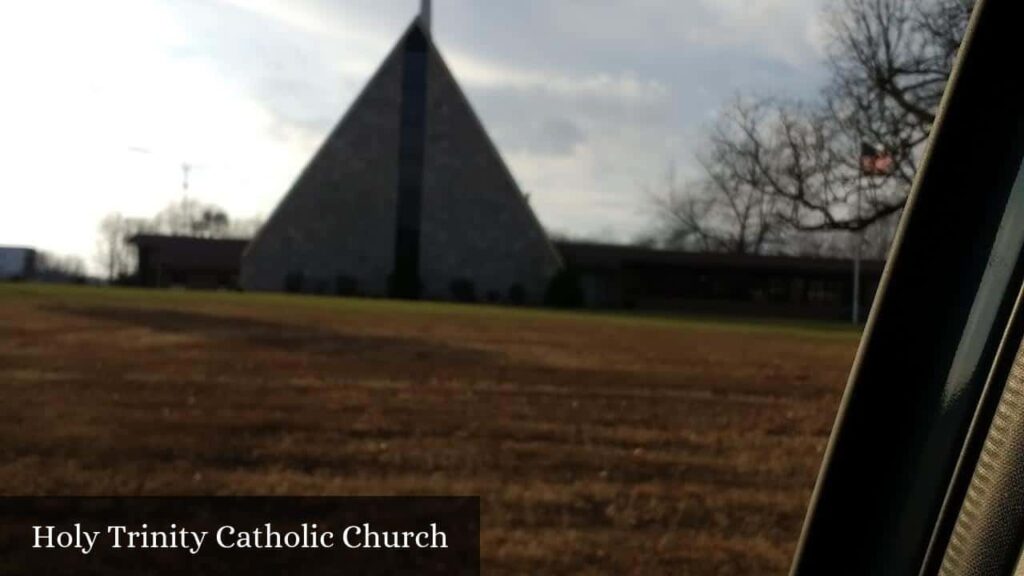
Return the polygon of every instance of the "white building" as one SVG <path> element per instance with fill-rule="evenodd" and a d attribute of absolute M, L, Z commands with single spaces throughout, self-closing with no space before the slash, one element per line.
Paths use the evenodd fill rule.
<path fill-rule="evenodd" d="M 36 252 L 34 249 L 21 247 L 8 247 L 0 246 L 0 280 L 24 279 L 30 277 L 34 272 L 36 256 Z"/>

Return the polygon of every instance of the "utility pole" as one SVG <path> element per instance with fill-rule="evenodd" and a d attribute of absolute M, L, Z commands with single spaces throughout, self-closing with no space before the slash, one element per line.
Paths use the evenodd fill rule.
<path fill-rule="evenodd" d="M 188 162 L 181 164 L 183 178 L 182 183 L 183 195 L 187 197 L 189 186 L 189 177 L 192 167 Z"/>
<path fill-rule="evenodd" d="M 190 212 L 188 196 L 189 188 L 189 177 L 192 169 L 192 165 L 184 161 L 181 166 L 182 170 L 182 190 L 183 192 L 181 210 L 183 213 L 183 217 L 187 220 L 184 224 L 194 236 L 196 232 L 196 224 Z"/>

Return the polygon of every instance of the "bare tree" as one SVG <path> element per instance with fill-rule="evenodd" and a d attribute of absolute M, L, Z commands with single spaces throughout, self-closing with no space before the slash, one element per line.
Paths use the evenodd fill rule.
<path fill-rule="evenodd" d="M 235 220 L 231 220 L 223 209 L 211 204 L 204 204 L 188 197 L 170 204 L 150 219 L 127 218 L 116 212 L 106 216 L 100 223 L 97 244 L 96 261 L 110 282 L 118 281 L 132 274 L 135 270 L 137 254 L 128 242 L 133 235 L 144 233 L 151 233 L 210 238 L 251 238 L 265 222 L 260 216 Z"/>
<path fill-rule="evenodd" d="M 153 221 L 154 228 L 161 233 L 174 235 L 217 238 L 228 235 L 230 223 L 227 213 L 222 209 L 214 205 L 202 203 L 194 199 L 185 197 L 178 201 L 171 203 L 157 214 Z"/>
<path fill-rule="evenodd" d="M 815 257 L 852 258 L 856 254 L 858 241 L 860 245 L 860 254 L 862 258 L 873 260 L 886 260 L 898 222 L 897 214 L 878 220 L 855 237 L 840 230 L 794 231 L 787 236 L 786 251 L 791 254 L 800 256 Z"/>
<path fill-rule="evenodd" d="M 87 277 L 85 262 L 80 257 L 61 255 L 48 252 L 41 252 L 36 256 L 35 269 L 35 275 L 39 280 L 57 282 L 84 282 Z"/>
<path fill-rule="evenodd" d="M 712 182 L 720 180 L 719 173 L 726 172 L 731 176 L 732 186 L 741 186 L 771 200 L 765 201 L 777 222 L 798 230 L 812 231 L 862 228 L 866 219 L 852 208 L 860 195 L 869 206 L 885 204 L 893 193 L 892 186 L 877 185 L 862 178 L 859 161 L 860 147 L 856 137 L 851 137 L 832 113 L 803 104 L 763 100 L 737 99 L 722 114 L 718 125 L 708 142 L 716 152 L 710 161 L 703 162 L 705 179 Z"/>
<path fill-rule="evenodd" d="M 687 183 L 680 181 L 674 168 L 670 167 L 661 186 L 650 197 L 663 227 L 663 244 L 672 248 L 710 252 L 725 252 L 741 254 L 760 254 L 779 250 L 782 246 L 784 229 L 776 213 L 777 198 L 766 192 L 766 187 L 751 179 L 757 177 L 750 171 L 754 168 L 729 145 L 729 132 L 732 127 L 729 122 L 719 122 L 711 139 L 711 149 L 700 161 L 705 174 L 705 178 Z"/>
<path fill-rule="evenodd" d="M 232 219 L 228 222 L 226 235 L 233 238 L 242 238 L 246 239 L 253 238 L 266 221 L 262 214 L 245 218 L 236 218 Z"/>
<path fill-rule="evenodd" d="M 681 190 L 670 187 L 658 206 L 664 220 L 674 222 L 667 239 L 701 249 L 758 252 L 778 242 L 785 229 L 808 232 L 861 231 L 878 222 L 890 222 L 881 235 L 891 237 L 891 224 L 903 208 L 973 7 L 973 0 L 841 0 L 828 12 L 830 81 L 819 100 L 805 104 L 766 99 L 738 99 L 726 107 L 708 138 L 709 155 L 700 158 L 703 174 L 698 182 Z M 885 170 L 863 170 L 865 144 L 886 158 Z M 884 252 L 887 240 L 879 238 L 880 246 L 869 247 L 875 253 Z M 831 240 L 825 244 L 801 242 L 818 247 L 837 244 Z M 799 253 L 808 247 L 794 246 Z"/>
<path fill-rule="evenodd" d="M 128 218 L 116 212 L 109 214 L 103 218 L 99 226 L 99 236 L 97 242 L 96 261 L 104 272 L 109 282 L 115 282 L 131 274 L 135 266 L 135 253 L 127 243 L 131 236 L 149 230 L 149 224 L 143 220 Z"/>
<path fill-rule="evenodd" d="M 920 161 L 974 5 L 973 0 L 842 0 L 829 14 L 831 82 L 825 90 L 821 114 L 836 125 L 838 151 L 843 152 L 836 180 L 848 182 L 860 169 L 857 149 L 865 142 L 884 151 L 892 160 L 891 169 L 855 181 L 866 197 L 860 211 L 850 209 L 848 194 L 822 189 L 819 194 L 808 194 L 810 201 L 798 198 L 810 220 L 797 220 L 793 223 L 800 227 L 859 230 L 902 209 Z"/>

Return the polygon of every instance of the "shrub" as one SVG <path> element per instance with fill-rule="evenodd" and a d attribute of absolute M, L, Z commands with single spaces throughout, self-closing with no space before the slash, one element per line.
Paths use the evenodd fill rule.
<path fill-rule="evenodd" d="M 358 294 L 358 281 L 356 278 L 346 275 L 338 275 L 335 279 L 335 293 L 340 296 L 354 296 Z"/>
<path fill-rule="evenodd" d="M 285 291 L 289 293 L 299 293 L 303 291 L 304 277 L 303 272 L 290 272 L 285 279 Z"/>
<path fill-rule="evenodd" d="M 514 305 L 522 305 L 526 303 L 527 296 L 526 291 L 523 285 L 518 283 L 511 286 L 508 291 L 508 301 Z"/>
<path fill-rule="evenodd" d="M 476 293 L 475 284 L 470 280 L 463 278 L 459 278 L 452 280 L 449 286 L 453 299 L 459 302 L 476 302 Z"/>
<path fill-rule="evenodd" d="M 423 287 L 417 274 L 392 273 L 388 277 L 389 296 L 393 298 L 412 300 L 419 300 L 423 291 Z"/>

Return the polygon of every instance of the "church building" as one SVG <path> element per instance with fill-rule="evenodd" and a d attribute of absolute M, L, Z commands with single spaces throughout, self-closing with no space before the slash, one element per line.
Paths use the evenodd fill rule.
<path fill-rule="evenodd" d="M 350 108 L 319 149 L 243 254 L 240 281 L 245 290 L 381 296 L 410 299 L 467 300 L 539 303 L 551 278 L 562 268 L 560 258 L 431 37 L 429 0 L 424 0 L 424 7 Z"/>

